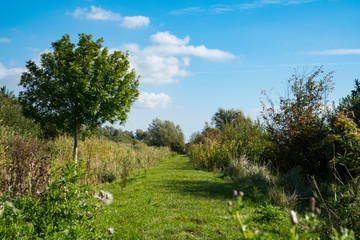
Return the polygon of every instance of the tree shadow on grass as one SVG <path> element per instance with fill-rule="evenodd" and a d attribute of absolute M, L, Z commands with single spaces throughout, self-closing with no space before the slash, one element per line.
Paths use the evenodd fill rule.
<path fill-rule="evenodd" d="M 193 195 L 199 197 L 206 198 L 229 199 L 232 197 L 232 191 L 237 186 L 233 183 L 218 183 L 210 181 L 190 180 L 169 180 L 165 186 L 163 186 L 174 192 L 178 192 L 185 195 Z"/>

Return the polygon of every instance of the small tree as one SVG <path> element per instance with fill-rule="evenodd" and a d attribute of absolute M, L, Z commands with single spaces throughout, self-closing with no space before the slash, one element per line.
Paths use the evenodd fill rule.
<path fill-rule="evenodd" d="M 79 34 L 79 41 L 76 47 L 70 40 L 69 35 L 65 35 L 59 40 L 52 43 L 53 52 L 43 53 L 41 57 L 41 65 L 37 66 L 35 62 L 29 60 L 26 65 L 28 71 L 22 74 L 20 84 L 25 90 L 21 92 L 19 96 L 24 108 L 24 113 L 38 121 L 43 127 L 48 123 L 54 123 L 58 128 L 74 133 L 74 148 L 73 155 L 75 162 L 77 161 L 78 139 L 78 133 L 80 125 L 85 125 L 91 129 L 95 129 L 106 121 L 113 123 L 117 121 L 124 122 L 132 104 L 138 97 L 139 78 L 135 73 L 134 69 L 130 70 L 129 55 L 120 51 L 116 51 L 110 54 L 107 49 L 102 47 L 103 38 L 93 41 L 91 35 Z"/>
<path fill-rule="evenodd" d="M 279 107 L 268 97 L 265 92 L 263 94 L 271 106 L 267 106 L 263 102 L 263 111 L 262 115 L 265 121 L 266 129 L 271 141 L 271 145 L 268 149 L 271 160 L 276 163 L 278 169 L 283 170 L 288 170 L 296 166 L 301 166 L 305 173 L 314 174 L 318 174 L 320 169 L 328 169 L 329 158 L 326 144 L 326 139 L 329 134 L 329 130 L 326 116 L 327 112 L 326 99 L 327 95 L 333 90 L 332 73 L 324 74 L 321 67 L 314 69 L 312 73 L 306 76 L 300 75 L 295 72 L 292 77 L 288 82 L 290 91 L 288 97 L 280 97 Z"/>

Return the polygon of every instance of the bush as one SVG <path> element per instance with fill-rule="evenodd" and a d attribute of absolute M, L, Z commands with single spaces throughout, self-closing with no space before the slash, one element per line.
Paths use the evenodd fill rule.
<path fill-rule="evenodd" d="M 95 198 L 87 194 L 86 188 L 77 184 L 77 182 L 84 174 L 81 165 L 75 165 L 72 161 L 61 167 L 55 167 L 48 177 L 47 185 L 45 189 L 40 189 L 36 192 L 36 196 L 26 195 L 15 198 L 13 198 L 8 194 L 1 199 L 0 226 L 0 235 L 5 239 L 98 239 L 106 237 L 105 233 L 101 233 L 94 225 L 93 220 L 99 206 Z"/>
<path fill-rule="evenodd" d="M 333 90 L 332 72 L 324 75 L 321 68 L 315 69 L 306 77 L 295 72 L 292 77 L 288 82 L 290 91 L 287 97 L 280 97 L 279 106 L 278 108 L 265 92 L 263 93 L 270 106 L 267 106 L 263 101 L 263 111 L 262 115 L 265 122 L 266 129 L 271 143 L 266 149 L 267 157 L 272 160 L 278 170 L 287 171 L 297 166 L 301 166 L 303 173 L 316 175 L 329 173 L 330 147 L 327 138 L 330 132 L 327 122 L 327 106 L 325 101 L 328 94 Z M 317 170 L 322 168 L 322 172 Z"/>
<path fill-rule="evenodd" d="M 352 112 L 343 111 L 337 114 L 333 119 L 333 125 L 335 133 L 332 137 L 332 139 L 335 144 L 335 148 L 336 156 L 334 156 L 333 163 L 334 168 L 337 169 L 341 176 L 339 177 L 346 177 L 349 179 L 349 174 L 357 178 L 360 174 L 360 130 L 355 123 L 351 117 L 353 116 Z"/>
<path fill-rule="evenodd" d="M 0 187 L 1 193 L 5 193 L 6 191 L 11 190 L 10 192 L 11 196 L 24 195 L 28 194 L 33 196 L 35 192 L 41 189 L 44 189 L 46 185 L 46 179 L 50 169 L 49 158 L 46 152 L 46 145 L 38 140 L 16 136 L 6 139 L 6 142 L 2 142 L 1 147 L 6 150 L 3 153 L 3 157 L 0 163 L 0 179 L 1 183 Z"/>
<path fill-rule="evenodd" d="M 234 173 L 231 165 L 231 160 L 243 155 L 245 155 L 254 162 L 261 162 L 264 148 L 266 144 L 265 133 L 263 128 L 259 122 L 253 122 L 249 117 L 245 117 L 243 113 L 239 110 L 225 110 L 220 108 L 217 113 L 213 116 L 213 121 L 216 127 L 215 129 L 207 125 L 204 129 L 201 134 L 196 134 L 192 136 L 192 142 L 188 148 L 188 154 L 196 167 L 202 167 L 212 171 L 212 170 L 217 169 L 227 173 L 228 175 Z"/>

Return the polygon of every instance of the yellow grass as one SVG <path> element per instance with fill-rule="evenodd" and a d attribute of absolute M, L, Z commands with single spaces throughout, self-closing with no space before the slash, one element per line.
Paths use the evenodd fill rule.
<path fill-rule="evenodd" d="M 168 158 L 171 153 L 169 149 L 164 147 L 159 148 L 155 147 L 150 147 L 145 144 L 141 143 L 134 145 L 123 143 L 118 143 L 105 139 L 96 137 L 92 137 L 79 142 L 79 153 L 78 158 L 84 161 L 87 170 L 89 174 L 87 177 L 87 182 L 92 183 L 101 182 L 102 178 L 105 174 L 112 174 L 118 179 L 127 172 L 131 172 L 138 169 L 151 167 L 155 165 L 160 161 Z M 59 156 L 58 163 L 63 164 L 68 161 L 72 160 L 73 146 L 73 137 L 62 136 L 53 142 L 53 150 L 55 154 Z"/>

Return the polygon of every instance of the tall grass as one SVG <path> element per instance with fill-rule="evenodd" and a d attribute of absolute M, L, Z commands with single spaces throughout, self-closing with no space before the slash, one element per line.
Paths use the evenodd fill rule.
<path fill-rule="evenodd" d="M 134 145 L 123 143 L 117 143 L 103 138 L 93 137 L 79 142 L 79 159 L 82 159 L 85 163 L 86 169 L 88 173 L 86 180 L 87 183 L 98 183 L 106 181 L 110 181 L 121 178 L 125 180 L 129 173 L 135 170 L 155 166 L 158 162 L 170 157 L 171 152 L 167 147 L 150 147 L 143 143 L 141 143 Z M 61 136 L 52 143 L 51 149 L 53 156 L 57 156 L 59 164 L 64 164 L 72 159 L 73 138 L 66 136 Z"/>

